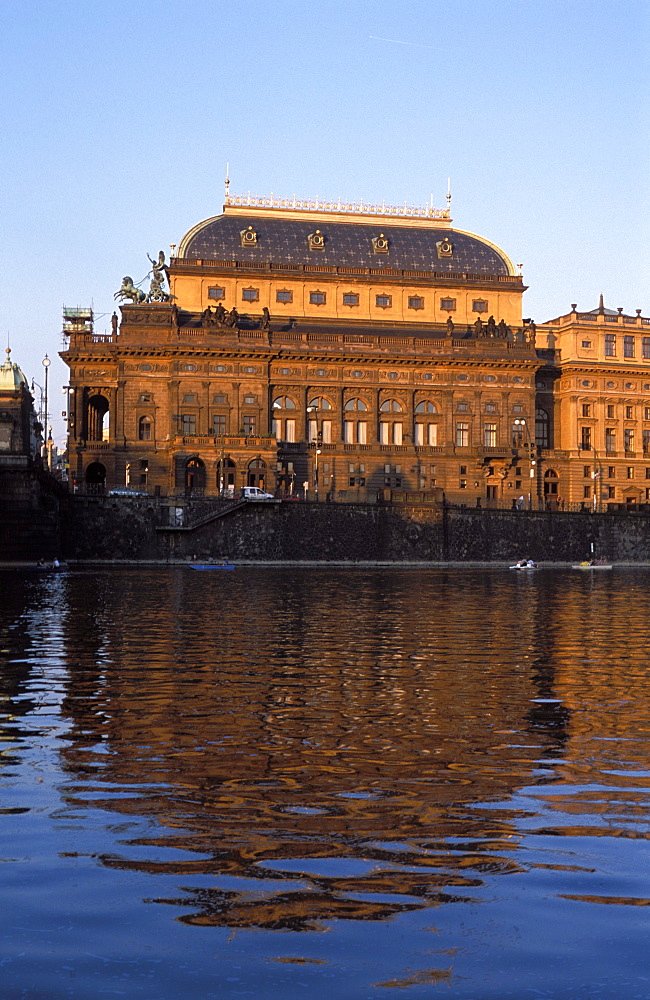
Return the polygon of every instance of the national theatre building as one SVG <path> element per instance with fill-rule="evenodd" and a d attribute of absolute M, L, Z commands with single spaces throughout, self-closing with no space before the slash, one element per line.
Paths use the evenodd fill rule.
<path fill-rule="evenodd" d="M 148 294 L 126 276 L 116 297 L 121 299 L 121 322 L 114 314 L 112 334 L 95 334 L 90 311 L 65 309 L 63 358 L 69 367 L 69 466 L 76 490 L 92 492 L 128 487 L 164 496 L 179 494 L 229 495 L 247 484 L 281 496 L 298 494 L 314 500 L 440 499 L 475 506 L 556 506 L 564 504 L 646 503 L 650 486 L 650 320 L 601 307 L 589 313 L 572 312 L 540 326 L 522 318 L 523 279 L 504 251 L 485 238 L 453 228 L 449 210 L 229 197 L 222 212 L 189 229 L 167 265 L 163 252 L 153 264 Z"/>

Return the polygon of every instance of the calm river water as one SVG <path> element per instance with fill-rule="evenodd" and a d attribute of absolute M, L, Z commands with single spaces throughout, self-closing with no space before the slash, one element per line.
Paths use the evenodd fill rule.
<path fill-rule="evenodd" d="M 418 998 L 624 1000 L 650 997 L 648 933 L 650 860 L 650 573 L 641 571 L 508 573 L 492 570 L 239 569 L 229 573 L 163 567 L 159 570 L 78 571 L 58 576 L 2 574 L 1 641 L 0 873 L 2 878 L 0 994 L 4 1000 L 236 998 L 360 1000 L 396 995 Z"/>

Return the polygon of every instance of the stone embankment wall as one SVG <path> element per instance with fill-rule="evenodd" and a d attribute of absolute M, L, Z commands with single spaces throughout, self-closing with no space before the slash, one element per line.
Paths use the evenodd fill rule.
<path fill-rule="evenodd" d="M 70 497 L 62 523 L 63 557 L 72 560 L 207 560 L 225 557 L 238 561 L 435 562 L 500 562 L 525 557 L 543 561 L 575 562 L 594 554 L 619 562 L 650 562 L 650 517 L 641 513 L 604 514 L 481 510 L 439 507 L 432 505 L 296 503 L 249 503 L 218 517 L 212 516 L 221 509 L 218 501 L 187 503 L 181 507 L 183 528 L 170 529 L 171 511 L 169 504 L 151 499 Z"/>
<path fill-rule="evenodd" d="M 8 562 L 21 561 L 37 561 L 42 558 L 50 560 L 61 553 L 60 524 L 60 508 L 62 499 L 67 495 L 61 486 L 47 471 L 26 467 L 22 468 L 0 468 L 0 560 Z"/>

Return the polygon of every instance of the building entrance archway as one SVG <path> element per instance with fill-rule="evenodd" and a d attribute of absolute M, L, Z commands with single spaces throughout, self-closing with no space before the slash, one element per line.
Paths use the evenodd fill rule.
<path fill-rule="evenodd" d="M 249 463 L 248 470 L 248 480 L 247 485 L 259 487 L 261 489 L 265 489 L 265 480 L 267 468 L 266 463 L 259 459 L 255 459 Z"/>
<path fill-rule="evenodd" d="M 106 468 L 101 462 L 92 462 L 87 467 L 85 473 L 85 479 L 86 491 L 90 493 L 103 493 L 106 485 Z"/>
<path fill-rule="evenodd" d="M 218 491 L 222 495 L 229 495 L 233 493 L 235 488 L 236 464 L 231 458 L 228 457 L 223 460 L 223 465 L 221 460 L 217 461 L 216 478 L 216 483 Z"/>
<path fill-rule="evenodd" d="M 205 466 L 202 460 L 197 457 L 193 457 L 186 462 L 185 469 L 185 490 L 188 491 L 199 489 L 204 490 L 206 483 L 206 473 Z"/>

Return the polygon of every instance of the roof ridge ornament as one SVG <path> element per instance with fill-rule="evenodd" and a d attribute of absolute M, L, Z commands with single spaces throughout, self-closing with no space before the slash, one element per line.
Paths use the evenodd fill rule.
<path fill-rule="evenodd" d="M 226 198 L 225 204 L 229 206 L 281 209 L 292 211 L 319 212 L 337 214 L 348 214 L 450 220 L 450 194 L 448 194 L 448 207 L 444 209 L 434 208 L 433 201 L 423 206 L 409 205 L 406 201 L 401 205 L 387 205 L 384 201 L 378 204 L 366 202 L 362 199 L 357 202 L 345 202 L 340 199 L 328 201 L 318 197 L 311 199 L 298 199 L 295 195 L 291 198 L 278 198 L 272 193 L 268 196 L 256 196 L 249 192 L 245 195 L 229 195 L 229 183 L 227 179 Z"/>

